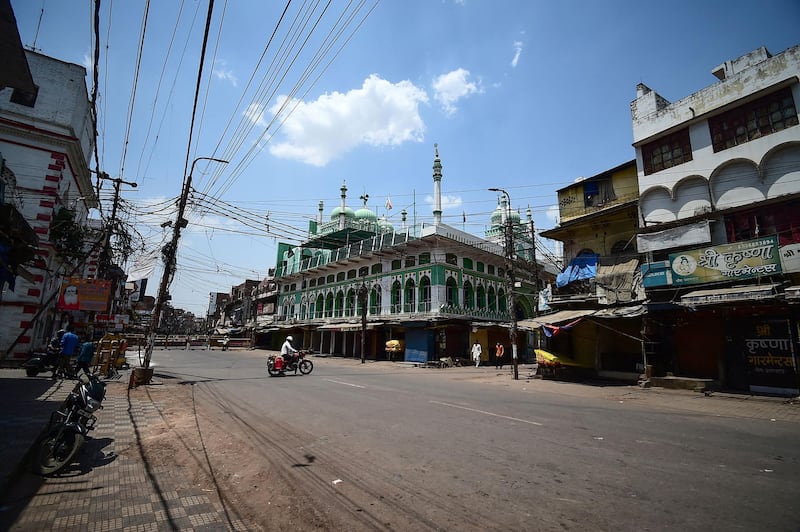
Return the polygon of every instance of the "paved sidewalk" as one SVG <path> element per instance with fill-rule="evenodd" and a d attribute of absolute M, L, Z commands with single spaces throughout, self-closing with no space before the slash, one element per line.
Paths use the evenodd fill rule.
<path fill-rule="evenodd" d="M 128 372 L 123 372 L 121 379 L 108 381 L 104 408 L 98 412 L 98 425 L 80 452 L 78 462 L 57 477 L 42 478 L 32 474 L 24 462 L 25 454 L 47 422 L 49 415 L 67 395 L 74 383 L 67 381 L 52 381 L 47 378 L 26 378 L 23 371 L 3 369 L 0 374 L 4 391 L 13 390 L 11 397 L 22 395 L 22 400 L 7 401 L 1 408 L 0 463 L 3 483 L 0 489 L 0 530 L 25 531 L 55 530 L 68 531 L 253 530 L 260 527 L 242 521 L 223 505 L 215 490 L 193 484 L 172 467 L 152 469 L 139 451 L 138 439 L 143 426 L 162 423 L 158 405 L 138 398 L 146 396 L 137 389 L 128 394 Z"/>

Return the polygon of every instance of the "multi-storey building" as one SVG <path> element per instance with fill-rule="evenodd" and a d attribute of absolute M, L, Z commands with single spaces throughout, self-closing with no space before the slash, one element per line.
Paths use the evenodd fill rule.
<path fill-rule="evenodd" d="M 31 276 L 17 279 L 16 287 L 4 291 L 0 308 L 0 352 L 15 358 L 26 356 L 31 348 L 41 346 L 63 317 L 56 311 L 56 296 L 64 276 L 92 276 L 92 271 L 77 264 L 71 264 L 53 244 L 53 235 L 68 225 L 85 227 L 89 209 L 97 207 L 97 200 L 91 184 L 89 164 L 94 144 L 94 137 L 84 67 L 62 61 L 26 50 L 23 57 L 27 60 L 35 87 L 33 93 L 9 87 L 0 90 L 0 151 L 6 168 L 13 173 L 15 180 L 14 194 L 19 198 L 20 212 L 38 236 L 39 241 L 35 259 L 25 267 Z"/>
<path fill-rule="evenodd" d="M 547 348 L 557 354 L 564 355 L 582 367 L 608 377 L 636 378 L 644 369 L 641 332 L 644 292 L 641 284 L 640 263 L 635 240 L 637 229 L 638 195 L 636 162 L 632 160 L 597 175 L 579 180 L 557 191 L 560 223 L 554 228 L 542 232 L 542 236 L 562 242 L 565 268 L 558 276 L 548 303 L 557 312 L 529 321 L 532 327 L 572 325 L 549 336 Z"/>
<path fill-rule="evenodd" d="M 433 165 L 434 197 L 433 221 L 416 226 L 407 225 L 404 212 L 401 227 L 396 228 L 384 217 L 380 218 L 367 207 L 368 196 L 362 196 L 362 205 L 357 211 L 347 205 L 347 186 L 341 186 L 341 203 L 332 211 L 328 220 L 323 217 L 324 204 L 320 203 L 318 216 L 310 225 L 308 239 L 298 246 L 279 244 L 275 279 L 279 291 L 276 323 L 284 334 L 291 332 L 299 344 L 319 352 L 360 357 L 363 342 L 365 358 L 384 358 L 384 342 L 399 338 L 405 342 L 405 361 L 423 362 L 447 356 L 466 357 L 471 343 L 477 339 L 484 347 L 484 359 L 488 357 L 488 347 L 496 342 L 509 343 L 508 325 L 510 319 L 509 288 L 504 247 L 442 223 L 441 196 L 442 166 L 437 149 Z M 515 314 L 519 319 L 532 316 L 534 305 L 533 290 L 523 282 L 516 300 Z M 520 335 L 517 346 L 526 346 L 526 335 Z"/>
<path fill-rule="evenodd" d="M 800 101 L 800 46 L 772 55 L 763 47 L 713 69 L 718 82 L 673 103 L 640 83 L 631 110 L 640 199 L 637 249 L 648 257 L 642 271 L 650 305 L 644 332 L 648 340 L 647 357 L 657 373 L 713 379 L 726 388 L 775 393 L 798 394 L 798 317 L 796 305 L 800 267 L 800 129 L 796 102 Z"/>

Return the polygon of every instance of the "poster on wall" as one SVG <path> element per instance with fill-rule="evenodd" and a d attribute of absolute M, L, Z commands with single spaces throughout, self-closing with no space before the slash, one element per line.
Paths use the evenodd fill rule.
<path fill-rule="evenodd" d="M 723 245 L 707 247 L 670 254 L 669 261 L 672 270 L 672 285 L 686 285 L 708 283 L 718 281 L 731 281 L 752 278 L 782 273 L 777 236 L 773 235 L 762 238 Z"/>
<path fill-rule="evenodd" d="M 104 312 L 108 310 L 108 304 L 111 291 L 111 281 L 105 280 L 91 279 L 68 277 L 62 283 L 57 304 L 57 309 L 61 311 L 68 310 L 74 310 Z"/>
<path fill-rule="evenodd" d="M 743 338 L 744 345 L 743 350 L 747 364 L 751 391 L 762 393 L 772 393 L 784 395 L 797 395 L 800 391 L 800 384 L 794 345 L 792 337 L 790 324 L 788 320 L 751 320 L 747 326 L 748 330 Z"/>

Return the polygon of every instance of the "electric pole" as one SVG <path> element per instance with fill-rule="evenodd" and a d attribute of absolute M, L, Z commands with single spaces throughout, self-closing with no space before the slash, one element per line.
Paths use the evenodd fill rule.
<path fill-rule="evenodd" d="M 180 237 L 181 229 L 188 225 L 188 221 L 184 217 L 192 182 L 192 176 L 195 165 L 199 160 L 208 160 L 227 164 L 228 161 L 211 157 L 199 157 L 193 160 L 188 176 L 185 181 L 178 205 L 178 210 L 171 240 L 162 250 L 164 263 L 164 269 L 151 319 L 144 358 L 142 362 L 142 368 L 149 368 L 155 339 L 155 333 L 159 324 L 161 311 L 168 295 L 168 288 L 175 270 L 178 241 Z"/>
<path fill-rule="evenodd" d="M 512 349 L 513 380 L 518 380 L 518 359 L 517 336 L 516 301 L 515 292 L 516 278 L 514 268 L 513 256 L 514 252 L 513 231 L 513 227 L 511 217 L 511 201 L 508 192 L 500 188 L 489 188 L 488 190 L 503 193 L 507 202 L 506 207 L 504 229 L 505 243 L 504 250 L 507 278 L 509 282 L 509 298 L 511 325 L 510 332 L 510 341 Z"/>
<path fill-rule="evenodd" d="M 536 254 L 536 240 L 534 221 L 532 216 L 532 212 L 529 205 L 527 212 L 530 226 L 531 242 L 531 248 L 532 264 L 534 280 L 534 295 L 533 316 L 538 317 L 539 286 L 538 264 Z"/>
<path fill-rule="evenodd" d="M 361 305 L 361 327 L 362 331 L 361 338 L 361 363 L 365 364 L 366 329 L 367 321 L 367 311 L 368 289 L 365 283 L 362 283 L 362 285 L 359 289 L 358 293 L 359 301 Z"/>
<path fill-rule="evenodd" d="M 103 247 L 99 259 L 98 278 L 105 278 L 110 267 L 111 257 L 110 247 L 111 245 L 111 238 L 116 222 L 116 216 L 120 193 L 120 188 L 121 184 L 126 184 L 136 189 L 138 183 L 125 181 L 120 178 L 110 178 L 107 173 L 100 173 L 100 179 L 111 181 L 114 183 L 114 193 L 111 214 L 107 223 L 106 233 Z"/>

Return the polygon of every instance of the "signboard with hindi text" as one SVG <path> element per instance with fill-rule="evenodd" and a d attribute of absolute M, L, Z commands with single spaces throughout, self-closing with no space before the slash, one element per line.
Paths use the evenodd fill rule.
<path fill-rule="evenodd" d="M 72 310 L 104 312 L 108 310 L 111 291 L 111 281 L 107 280 L 84 278 L 68 277 L 63 280 L 57 303 L 58 310 Z"/>
<path fill-rule="evenodd" d="M 676 286 L 707 283 L 721 281 L 733 281 L 782 273 L 777 236 L 771 235 L 762 238 L 723 245 L 706 247 L 670 254 L 669 259 L 672 275 L 672 284 Z"/>
<path fill-rule="evenodd" d="M 743 337 L 743 350 L 748 369 L 750 391 L 764 393 L 778 393 L 788 395 L 797 395 L 800 391 L 800 384 L 795 353 L 789 320 L 761 320 L 755 319 L 748 321 L 746 326 L 747 330 Z"/>

